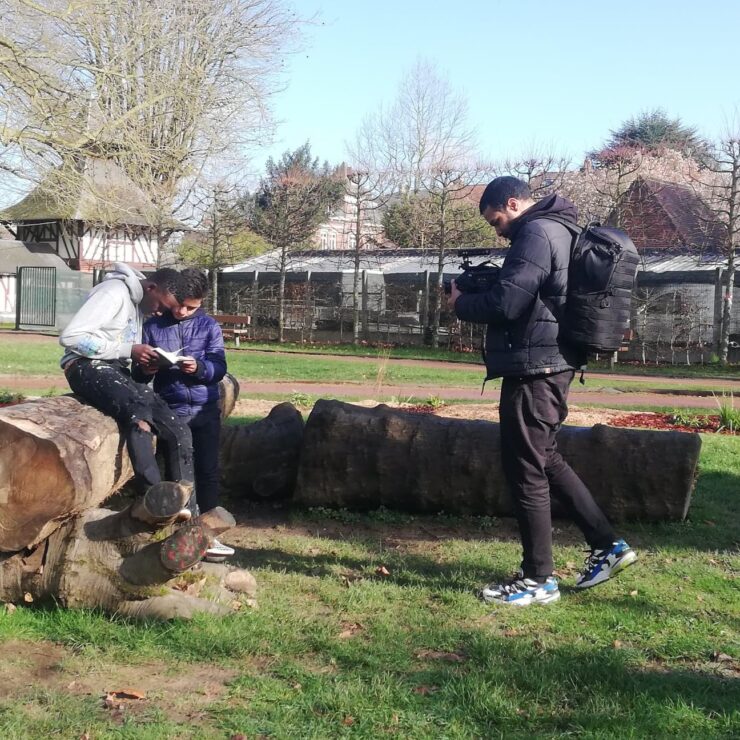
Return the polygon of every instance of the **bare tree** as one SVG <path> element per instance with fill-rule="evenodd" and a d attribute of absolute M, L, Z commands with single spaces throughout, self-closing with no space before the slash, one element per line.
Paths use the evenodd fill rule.
<path fill-rule="evenodd" d="M 443 163 L 449 164 L 471 158 L 475 147 L 475 132 L 468 122 L 468 105 L 466 97 L 455 92 L 446 78 L 429 62 L 419 59 L 401 81 L 394 101 L 388 108 L 382 108 L 366 120 L 365 126 L 372 130 L 379 169 L 393 174 L 401 192 L 420 193 L 429 187 L 431 174 Z"/>
<path fill-rule="evenodd" d="M 496 174 L 516 176 L 527 183 L 535 199 L 538 200 L 561 190 L 563 187 L 570 164 L 569 158 L 564 155 L 556 154 L 551 148 L 534 144 L 527 152 L 515 157 L 508 157 L 496 167 Z"/>
<path fill-rule="evenodd" d="M 223 182 L 199 191 L 196 205 L 198 223 L 194 230 L 184 237 L 177 251 L 180 259 L 189 264 L 202 268 L 208 272 L 211 285 L 209 298 L 212 311 L 216 313 L 219 309 L 218 278 L 219 272 L 267 249 L 268 245 L 258 236 L 249 230 L 244 204 L 246 198 L 234 184 Z"/>
<path fill-rule="evenodd" d="M 86 156 L 113 158 L 148 195 L 157 211 L 152 222 L 164 223 L 172 212 L 175 196 L 184 179 L 198 174 L 208 163 L 231 157 L 259 139 L 270 129 L 269 104 L 271 95 L 279 88 L 283 53 L 300 23 L 280 0 L 47 0 L 1 0 L 0 55 L 0 139 L 5 167 L 33 175 Z"/>
<path fill-rule="evenodd" d="M 740 122 L 736 119 L 717 140 L 709 145 L 709 151 L 704 162 L 704 168 L 694 176 L 694 183 L 701 191 L 714 219 L 713 225 L 719 224 L 722 254 L 724 259 L 724 286 L 720 338 L 718 351 L 721 364 L 727 364 L 730 338 L 736 267 L 736 251 L 740 246 Z"/>
<path fill-rule="evenodd" d="M 423 217 L 419 226 L 422 243 L 428 245 L 427 236 L 432 240 L 437 260 L 437 286 L 441 293 L 446 251 L 456 242 L 450 238 L 449 213 L 454 203 L 470 198 L 472 188 L 484 178 L 486 169 L 478 163 L 475 132 L 468 122 L 468 105 L 465 96 L 455 92 L 448 81 L 428 62 L 419 59 L 401 82 L 394 102 L 368 119 L 365 125 L 371 132 L 380 169 L 392 173 L 397 189 L 408 205 L 414 203 L 414 215 Z M 430 329 L 431 341 L 436 347 L 439 338 L 440 297 L 434 292 Z M 423 196 L 410 200 L 407 196 Z"/>

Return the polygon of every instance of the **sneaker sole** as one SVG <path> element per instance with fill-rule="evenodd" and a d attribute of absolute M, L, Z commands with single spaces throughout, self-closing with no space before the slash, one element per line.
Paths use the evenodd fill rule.
<path fill-rule="evenodd" d="M 561 596 L 560 590 L 542 599 L 518 599 L 509 601 L 498 598 L 481 599 L 487 604 L 501 604 L 514 607 L 521 607 L 533 605 L 547 605 L 555 602 L 559 600 Z"/>
<path fill-rule="evenodd" d="M 637 555 L 634 551 L 630 551 L 623 556 L 608 572 L 603 571 L 594 579 L 587 583 L 574 585 L 577 588 L 583 590 L 593 587 L 602 583 L 617 575 L 623 570 L 637 561 Z"/>
<path fill-rule="evenodd" d="M 520 600 L 500 602 L 514 607 L 520 607 L 533 605 L 535 606 L 539 605 L 544 606 L 555 602 L 559 600 L 561 595 L 559 591 L 543 599 L 533 599 L 526 601 Z"/>

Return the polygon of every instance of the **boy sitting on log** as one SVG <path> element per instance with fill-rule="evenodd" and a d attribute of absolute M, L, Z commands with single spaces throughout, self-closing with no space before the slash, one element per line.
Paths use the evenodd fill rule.
<path fill-rule="evenodd" d="M 129 367 L 131 360 L 146 366 L 157 361 L 158 355 L 152 347 L 142 342 L 142 327 L 145 317 L 180 307 L 183 298 L 183 278 L 176 270 L 164 268 L 157 271 L 148 279 L 141 273 L 122 263 L 116 263 L 113 270 L 90 293 L 85 302 L 60 335 L 60 343 L 65 349 L 61 364 L 70 387 L 74 393 L 104 413 L 114 417 L 122 427 L 135 476 L 136 484 L 142 494 L 161 480 L 153 443 L 153 432 L 164 448 L 166 478 L 175 481 L 193 481 L 192 443 L 189 428 L 150 387 L 132 379 Z M 188 508 L 181 511 L 178 518 L 185 520 L 196 514 L 194 498 Z"/>

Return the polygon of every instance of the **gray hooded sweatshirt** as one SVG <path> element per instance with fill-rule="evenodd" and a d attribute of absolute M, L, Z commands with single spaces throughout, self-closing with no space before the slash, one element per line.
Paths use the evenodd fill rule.
<path fill-rule="evenodd" d="M 113 271 L 105 276 L 104 280 L 92 289 L 84 303 L 60 335 L 60 344 L 66 349 L 61 361 L 62 366 L 76 357 L 85 357 L 93 359 L 130 361 L 132 346 L 141 342 L 143 317 L 140 312 L 139 305 L 143 297 L 143 288 L 141 282 L 146 276 L 123 263 L 115 263 Z"/>

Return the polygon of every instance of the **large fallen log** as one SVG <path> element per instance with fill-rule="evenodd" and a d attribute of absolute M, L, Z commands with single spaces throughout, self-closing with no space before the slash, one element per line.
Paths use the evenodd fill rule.
<path fill-rule="evenodd" d="M 224 426 L 221 433 L 220 452 L 220 464 L 223 489 L 239 497 L 262 499 L 290 498 L 294 489 L 303 436 L 304 422 L 300 413 L 289 403 L 283 403 L 274 407 L 266 418 L 250 424 Z"/>
<path fill-rule="evenodd" d="M 318 400 L 306 423 L 294 501 L 301 505 L 367 510 L 379 507 L 423 513 L 446 513 L 499 516 L 512 514 L 511 503 L 502 472 L 498 424 L 486 421 L 453 419 L 397 411 L 383 405 L 370 409 L 335 401 Z M 676 432 L 634 430 L 597 425 L 592 428 L 563 427 L 558 435 L 558 446 L 613 521 L 636 519 L 646 521 L 682 520 L 687 513 L 694 482 L 701 441 L 699 435 Z"/>
<path fill-rule="evenodd" d="M 177 526 L 176 519 L 190 513 L 182 509 L 192 493 L 192 483 L 166 482 L 155 486 L 121 513 L 98 507 L 133 475 L 121 431 L 114 420 L 70 395 L 36 400 L 0 410 L 0 553 L 0 601 L 20 602 L 51 600 L 69 607 L 97 608 L 134 617 L 168 618 L 189 617 L 198 612 L 226 615 L 254 596 L 255 584 L 250 574 L 232 567 L 200 564 L 210 540 L 235 524 L 232 516 L 222 508 L 213 509 L 195 520 Z M 239 388 L 234 377 L 227 375 L 219 386 L 222 417 L 233 411 Z"/>
<path fill-rule="evenodd" d="M 34 545 L 44 539 L 68 517 L 100 504 L 128 480 L 133 473 L 118 426 L 114 420 L 71 396 L 62 396 L 23 403 L 0 410 L 0 551 L 11 552 Z"/>
<path fill-rule="evenodd" d="M 100 504 L 127 482 L 134 474 L 116 421 L 70 395 L 51 398 L 44 398 L 0 409 L 0 552 L 13 552 L 25 547 L 31 547 L 47 537 L 68 518 Z M 219 385 L 222 418 L 228 416 L 234 408 L 239 392 L 239 385 L 235 378 L 227 374 Z"/>
<path fill-rule="evenodd" d="M 232 567 L 200 563 L 211 538 L 234 526 L 233 516 L 219 507 L 174 529 L 175 518 L 192 493 L 192 486 L 166 482 L 150 488 L 145 497 L 121 512 L 100 508 L 91 509 L 69 520 L 36 547 L 24 552 L 0 557 L 0 601 L 22 603 L 51 601 L 72 608 L 95 608 L 132 617 L 165 619 L 190 617 L 196 613 L 225 615 L 248 603 L 255 595 L 256 585 L 250 573 Z M 157 534 L 164 528 L 165 537 Z"/>

